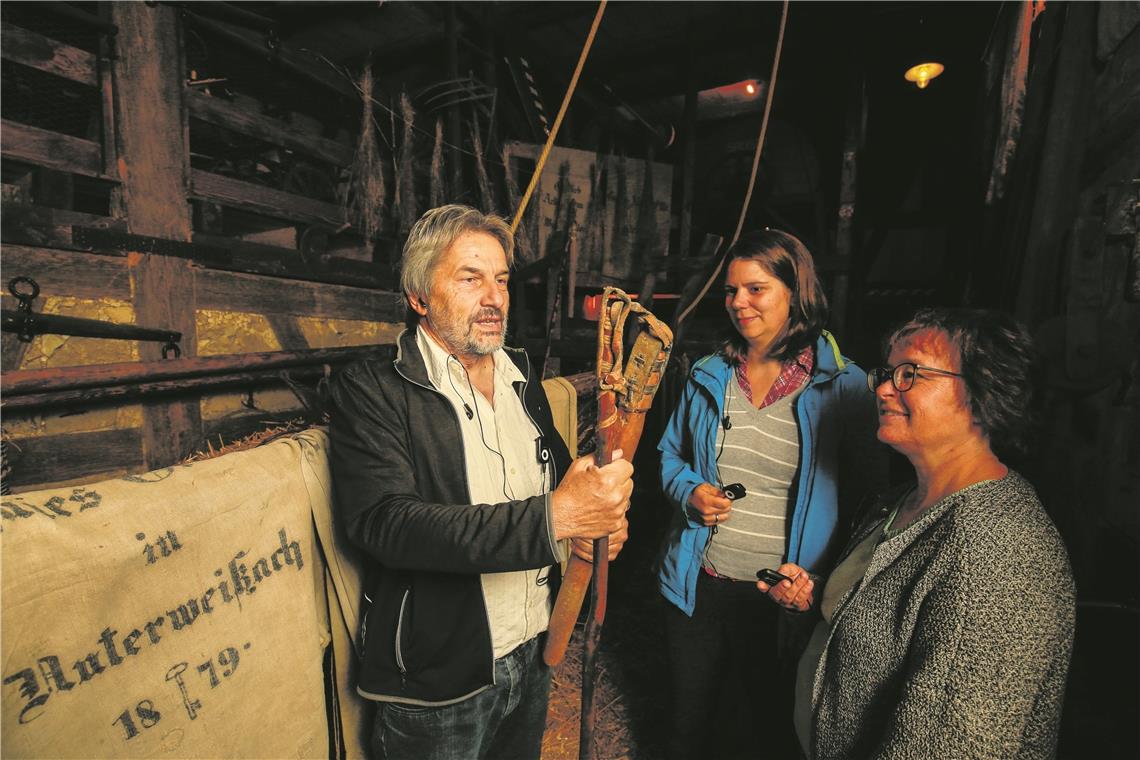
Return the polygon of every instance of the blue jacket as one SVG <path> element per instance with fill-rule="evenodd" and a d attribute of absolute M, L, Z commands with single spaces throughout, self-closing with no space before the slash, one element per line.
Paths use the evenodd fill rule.
<path fill-rule="evenodd" d="M 816 342 L 813 374 L 794 406 L 801 442 L 801 461 L 794 492 L 795 503 L 788 526 L 786 559 L 814 573 L 827 573 L 857 507 L 867 492 L 886 483 L 886 452 L 874 438 L 877 420 L 874 397 L 867 389 L 865 372 L 842 356 L 832 336 L 825 330 Z M 694 611 L 697 577 L 711 529 L 689 519 L 685 508 L 693 490 L 703 482 L 716 484 L 715 444 L 723 412 L 726 386 L 735 373 L 722 354 L 712 354 L 695 363 L 678 405 L 657 448 L 661 451 L 662 485 L 674 511 L 658 573 L 658 584 L 663 596 L 689 615 Z"/>

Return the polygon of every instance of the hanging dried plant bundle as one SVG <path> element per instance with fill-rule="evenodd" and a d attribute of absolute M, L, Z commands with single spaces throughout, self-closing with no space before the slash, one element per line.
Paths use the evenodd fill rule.
<path fill-rule="evenodd" d="M 572 194 L 572 184 L 570 180 L 571 167 L 568 160 L 562 162 L 558 168 L 558 177 L 555 187 L 553 226 L 547 238 L 547 243 L 545 249 L 547 256 L 561 256 L 572 227 L 575 221 L 575 201 Z"/>
<path fill-rule="evenodd" d="M 503 144 L 502 153 L 505 181 L 510 209 L 518 209 L 521 198 L 520 189 L 512 170 L 511 161 L 511 149 L 509 144 Z M 518 228 L 515 236 L 516 256 L 521 262 L 527 262 L 534 259 L 536 249 L 530 239 L 528 226 L 525 220 Z"/>
<path fill-rule="evenodd" d="M 634 241 L 635 251 L 633 258 L 636 270 L 644 274 L 650 272 L 656 258 L 665 253 L 656 249 L 658 242 L 654 193 L 653 161 L 654 153 L 650 146 L 644 166 L 641 200 L 637 213 Z"/>
<path fill-rule="evenodd" d="M 371 60 L 363 70 L 359 84 L 362 100 L 362 117 L 359 137 L 347 181 L 342 187 L 341 203 L 347 220 L 368 241 L 374 240 L 379 234 L 382 224 L 386 192 L 383 162 L 378 143 L 372 105 L 374 81 Z"/>
<path fill-rule="evenodd" d="M 502 159 L 505 175 L 504 179 L 508 197 L 508 201 L 511 209 L 517 208 L 520 198 L 519 188 L 511 169 L 511 147 L 509 143 L 505 143 L 502 148 Z"/>
<path fill-rule="evenodd" d="M 414 224 L 418 217 L 415 191 L 414 170 L 414 111 L 406 92 L 401 94 L 401 111 L 403 119 L 403 130 L 399 164 L 396 168 L 396 196 L 394 203 L 393 214 L 396 218 L 400 236 L 405 236 Z"/>
<path fill-rule="evenodd" d="M 578 236 L 578 271 L 588 272 L 593 271 L 601 271 L 600 258 L 604 243 L 605 217 L 606 199 L 601 191 L 602 181 L 606 174 L 605 155 L 597 152 L 590 168 L 590 194 L 580 226 L 581 231 Z"/>
<path fill-rule="evenodd" d="M 430 169 L 429 199 L 431 208 L 435 208 L 443 204 L 446 193 L 443 174 L 443 156 L 442 152 L 443 138 L 443 117 L 437 117 L 435 128 L 435 136 Z"/>
<path fill-rule="evenodd" d="M 493 213 L 497 211 L 497 206 L 492 186 L 487 172 L 483 154 L 483 148 L 477 118 L 473 116 L 469 123 L 470 128 L 472 148 L 475 155 L 475 163 L 477 180 L 481 206 L 483 211 L 487 213 Z"/>

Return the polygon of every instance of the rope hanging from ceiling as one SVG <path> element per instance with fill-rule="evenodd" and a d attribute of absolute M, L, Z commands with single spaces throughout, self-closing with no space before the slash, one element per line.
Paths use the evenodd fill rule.
<path fill-rule="evenodd" d="M 754 153 L 749 181 L 735 231 L 726 251 L 737 241 L 742 231 L 754 189 L 770 116 L 781 57 L 790 0 L 783 0 L 782 9 L 777 40 L 760 131 Z M 698 294 L 675 321 L 674 330 L 703 299 L 714 281 L 718 278 L 726 258 L 722 256 L 710 277 Z"/>
<path fill-rule="evenodd" d="M 601 0 L 579 58 L 574 72 L 530 181 L 511 222 L 511 233 L 516 232 L 540 177 L 575 89 L 604 14 L 607 0 Z"/>

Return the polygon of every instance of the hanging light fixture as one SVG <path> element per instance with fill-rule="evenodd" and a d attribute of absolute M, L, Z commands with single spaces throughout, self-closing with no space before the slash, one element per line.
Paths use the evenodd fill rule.
<path fill-rule="evenodd" d="M 934 62 L 924 62 L 911 67 L 905 72 L 904 77 L 907 81 L 914 82 L 919 89 L 924 89 L 928 86 L 929 82 L 943 73 L 945 68 L 942 63 Z"/>

